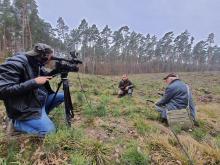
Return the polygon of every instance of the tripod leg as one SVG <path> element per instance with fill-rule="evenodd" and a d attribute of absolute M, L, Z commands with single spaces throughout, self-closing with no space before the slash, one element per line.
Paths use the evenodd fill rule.
<path fill-rule="evenodd" d="M 48 107 L 49 110 L 54 101 L 59 90 L 61 86 L 62 82 L 62 80 L 61 80 L 58 85 L 57 89 L 53 98 L 51 102 Z"/>
<path fill-rule="evenodd" d="M 71 119 L 74 118 L 74 114 L 73 109 L 72 102 L 70 94 L 69 87 L 68 79 L 63 79 L 63 83 L 64 97 L 65 109 L 66 119 L 68 126 L 71 126 Z"/>

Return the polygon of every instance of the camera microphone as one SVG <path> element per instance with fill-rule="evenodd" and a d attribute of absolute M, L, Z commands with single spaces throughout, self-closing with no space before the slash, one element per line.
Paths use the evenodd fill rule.
<path fill-rule="evenodd" d="M 68 59 L 56 57 L 52 56 L 51 59 L 52 60 L 58 61 L 62 62 L 60 61 L 65 61 L 72 64 L 82 64 L 82 61 L 81 61 L 77 59 L 68 60 Z"/>
<path fill-rule="evenodd" d="M 60 61 L 64 61 L 68 62 L 70 61 L 66 59 L 53 56 L 52 55 L 51 60 Z"/>
<path fill-rule="evenodd" d="M 51 60 L 61 61 L 61 59 L 57 57 L 53 56 L 51 56 Z"/>

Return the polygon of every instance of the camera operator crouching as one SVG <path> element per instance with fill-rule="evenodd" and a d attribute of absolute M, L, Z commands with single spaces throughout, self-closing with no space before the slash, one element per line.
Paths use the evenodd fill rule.
<path fill-rule="evenodd" d="M 44 69 L 44 65 L 50 61 L 52 57 L 53 52 L 52 48 L 48 45 L 41 43 L 35 45 L 33 50 L 23 53 L 16 54 L 16 55 L 7 59 L 6 62 L 0 65 L 0 99 L 2 99 L 6 108 L 7 115 L 12 121 L 15 130 L 30 134 L 34 134 L 40 136 L 44 136 L 50 133 L 55 132 L 55 127 L 53 123 L 49 118 L 48 115 L 52 109 L 60 104 L 64 101 L 64 96 L 63 92 L 58 92 L 55 98 L 53 98 L 55 94 L 51 87 L 50 88 L 49 80 L 53 77 L 50 75 L 55 74 L 56 71 L 52 71 L 52 73 L 47 73 Z"/>

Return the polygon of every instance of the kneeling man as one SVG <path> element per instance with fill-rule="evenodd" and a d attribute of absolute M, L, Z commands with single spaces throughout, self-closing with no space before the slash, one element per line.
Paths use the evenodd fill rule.
<path fill-rule="evenodd" d="M 121 97 L 126 95 L 127 94 L 130 96 L 132 96 L 133 88 L 134 87 L 132 83 L 128 78 L 127 74 L 124 74 L 122 77 L 122 79 L 119 83 L 118 89 L 119 87 L 118 97 Z"/>
<path fill-rule="evenodd" d="M 156 110 L 161 113 L 161 116 L 163 120 L 166 120 L 167 119 L 166 110 L 170 111 L 173 110 L 183 109 L 189 107 L 190 113 L 191 116 L 195 124 L 196 122 L 196 110 L 193 102 L 192 95 L 191 91 L 187 88 L 190 88 L 182 81 L 181 81 L 175 73 L 169 73 L 164 79 L 165 83 L 169 84 L 168 85 L 165 90 L 165 92 L 161 100 L 156 103 Z"/>

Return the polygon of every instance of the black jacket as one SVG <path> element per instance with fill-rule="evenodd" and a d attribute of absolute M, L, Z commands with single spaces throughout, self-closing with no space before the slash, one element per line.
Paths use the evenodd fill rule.
<path fill-rule="evenodd" d="M 4 63 L 0 65 L 0 97 L 4 102 L 6 109 L 7 114 L 9 118 L 17 120 L 26 120 L 39 118 L 41 115 L 41 111 L 43 104 L 46 100 L 48 93 L 52 93 L 52 91 L 48 82 L 44 85 L 38 85 L 34 79 L 36 76 L 33 71 L 32 67 L 31 67 L 27 58 L 24 54 L 20 54 L 14 56 L 10 58 Z M 42 97 L 44 99 L 42 102 Z"/>
<path fill-rule="evenodd" d="M 118 88 L 119 88 L 123 91 L 124 91 L 126 87 L 131 86 L 129 87 L 133 88 L 133 85 L 131 81 L 129 80 L 124 80 L 126 81 L 122 80 L 119 82 L 119 84 Z"/>

